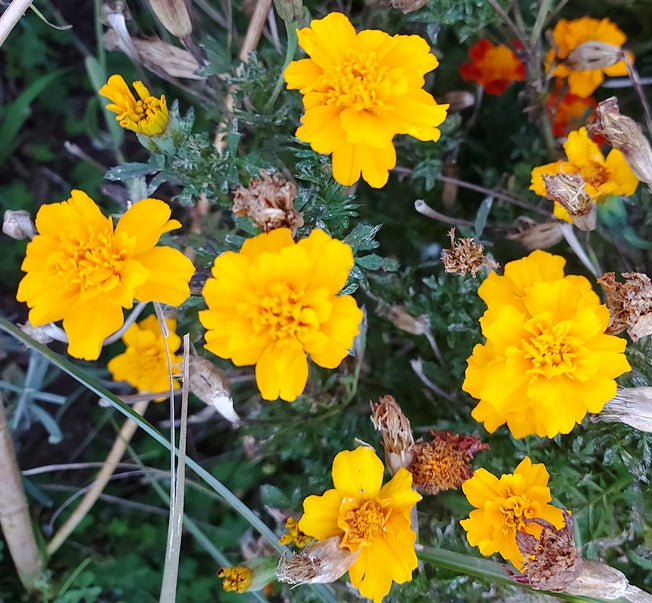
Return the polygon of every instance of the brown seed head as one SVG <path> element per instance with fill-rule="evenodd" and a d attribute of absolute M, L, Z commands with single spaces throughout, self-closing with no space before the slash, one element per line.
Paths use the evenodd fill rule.
<path fill-rule="evenodd" d="M 607 304 L 610 314 L 610 322 L 606 332 L 610 334 L 617 334 L 626 329 L 632 340 L 636 341 L 645 336 L 652 334 L 652 282 L 647 275 L 640 273 L 621 273 L 626 280 L 625 284 L 615 281 L 615 273 L 611 272 L 601 276 L 597 281 L 603 289 L 607 298 Z"/>
<path fill-rule="evenodd" d="M 529 518 L 524 520 L 526 524 L 533 523 L 541 526 L 541 532 L 539 538 L 520 530 L 516 535 L 516 543 L 524 558 L 524 566 L 523 575 L 516 575 L 508 572 L 517 582 L 528 585 L 537 590 L 549 590 L 555 592 L 564 592 L 568 586 L 576 580 L 582 571 L 583 561 L 580 552 L 575 545 L 573 535 L 573 520 L 569 511 L 563 510 L 565 525 L 559 530 L 552 524 L 545 520 L 538 518 Z"/>
<path fill-rule="evenodd" d="M 484 443 L 476 436 L 459 435 L 449 432 L 430 431 L 432 440 L 428 442 L 417 442 L 414 446 L 414 454 L 412 462 L 407 469 L 413 474 L 413 484 L 415 488 L 434 495 L 441 491 L 458 488 L 463 482 L 472 477 L 473 469 L 470 462 L 475 454 L 481 450 L 489 449 L 489 445 Z"/>
<path fill-rule="evenodd" d="M 587 71 L 607 68 L 621 61 L 626 57 L 625 53 L 621 47 L 603 42 L 597 41 L 588 41 L 574 48 L 563 62 L 568 69 L 575 71 Z"/>
<path fill-rule="evenodd" d="M 595 120 L 588 128 L 591 134 L 603 136 L 611 146 L 623 153 L 628 164 L 637 178 L 652 187 L 652 149 L 648 140 L 642 132 L 638 124 L 632 119 L 620 113 L 618 102 L 615 97 L 611 97 L 598 104 L 595 113 Z"/>
<path fill-rule="evenodd" d="M 357 559 L 359 551 L 353 553 L 347 548 L 340 548 L 341 536 L 337 535 L 330 538 L 310 543 L 300 553 L 292 555 L 285 554 L 280 559 L 276 572 L 277 577 L 279 581 L 291 584 L 322 583 L 329 583 L 338 579 L 345 573 Z"/>
<path fill-rule="evenodd" d="M 261 178 L 252 178 L 246 188 L 241 187 L 235 191 L 233 210 L 237 216 L 249 216 L 264 233 L 282 227 L 289 227 L 293 233 L 304 224 L 303 217 L 294 207 L 294 201 L 297 195 L 297 189 L 294 183 L 284 179 L 280 174 L 276 173 L 272 175 L 266 172 L 261 172 Z"/>
<path fill-rule="evenodd" d="M 455 240 L 455 227 L 449 231 L 451 248 L 442 251 L 441 260 L 447 273 L 455 273 L 463 275 L 470 272 L 473 277 L 485 267 L 489 269 L 494 269 L 498 268 L 498 264 L 492 260 L 483 255 L 484 246 L 470 238 L 463 238 Z"/>
<path fill-rule="evenodd" d="M 375 429 L 381 431 L 382 442 L 385 453 L 386 464 L 393 475 L 401 468 L 410 465 L 413 455 L 414 439 L 410 423 L 395 399 L 391 396 L 387 395 L 381 398 L 377 404 L 371 403 L 372 419 Z"/>
<path fill-rule="evenodd" d="M 546 174 L 542 175 L 545 186 L 547 198 L 560 204 L 565 208 L 576 226 L 580 229 L 586 231 L 594 230 L 596 223 L 596 204 L 584 188 L 585 182 L 580 174 L 557 173 L 559 174 Z"/>

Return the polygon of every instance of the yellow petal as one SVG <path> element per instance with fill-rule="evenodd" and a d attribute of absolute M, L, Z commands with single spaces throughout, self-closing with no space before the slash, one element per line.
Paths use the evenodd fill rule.
<path fill-rule="evenodd" d="M 109 299 L 99 296 L 85 302 L 80 302 L 71 307 L 63 320 L 63 327 L 69 339 L 68 352 L 72 357 L 88 360 L 95 360 L 99 357 L 104 339 L 119 329 L 124 322 L 123 309 Z"/>
<path fill-rule="evenodd" d="M 256 258 L 264 252 L 277 252 L 286 247 L 295 245 L 289 228 L 279 228 L 263 234 L 247 239 L 244 243 L 240 251 L 241 255 L 252 260 Z"/>
<path fill-rule="evenodd" d="M 150 272 L 147 281 L 136 289 L 133 296 L 140 301 L 156 301 L 173 306 L 178 306 L 190 296 L 189 282 L 195 270 L 191 261 L 178 250 L 168 247 L 155 247 L 138 255 L 137 260 Z"/>
<path fill-rule="evenodd" d="M 257 385 L 264 400 L 275 400 L 279 397 L 286 401 L 291 402 L 304 392 L 308 377 L 308 365 L 306 355 L 299 343 L 289 344 L 282 346 L 269 346 L 262 354 L 257 362 L 255 371 Z"/>
<path fill-rule="evenodd" d="M 330 489 L 320 496 L 308 496 L 303 503 L 304 513 L 300 520 L 298 525 L 299 529 L 306 534 L 315 538 L 321 540 L 335 536 L 341 533 L 341 531 L 337 524 L 339 513 L 339 509 L 343 499 L 336 489 Z"/>
<path fill-rule="evenodd" d="M 400 468 L 388 483 L 382 487 L 378 495 L 380 499 L 391 499 L 392 512 L 395 513 L 403 511 L 409 511 L 416 503 L 422 499 L 421 495 L 412 488 L 412 474 L 406 469 Z"/>
<path fill-rule="evenodd" d="M 368 500 L 377 496 L 381 488 L 384 470 L 384 465 L 371 448 L 361 446 L 352 451 L 341 451 L 335 458 L 333 462 L 332 475 L 335 488 L 343 498 L 352 498 L 356 500 Z"/>
<path fill-rule="evenodd" d="M 171 210 L 166 202 L 156 199 L 148 198 L 137 202 L 128 209 L 119 220 L 115 230 L 116 234 L 124 233 L 137 239 L 133 252 L 137 254 L 154 247 L 163 233 L 182 227 L 181 223 L 176 220 L 170 220 Z"/>

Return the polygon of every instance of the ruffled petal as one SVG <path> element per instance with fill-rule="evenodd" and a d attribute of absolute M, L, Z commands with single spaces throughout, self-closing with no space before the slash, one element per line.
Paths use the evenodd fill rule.
<path fill-rule="evenodd" d="M 333 461 L 332 474 L 334 486 L 342 498 L 351 498 L 357 500 L 368 500 L 378 496 L 382 483 L 384 467 L 382 462 L 371 448 L 365 447 L 360 447 L 352 451 L 343 451 L 338 454 Z"/>

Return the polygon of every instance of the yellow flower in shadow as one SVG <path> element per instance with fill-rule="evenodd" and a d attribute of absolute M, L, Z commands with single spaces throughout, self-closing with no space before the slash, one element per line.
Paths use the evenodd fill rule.
<path fill-rule="evenodd" d="M 555 175 L 560 173 L 573 174 L 579 174 L 584 179 L 584 190 L 596 202 L 600 202 L 609 195 L 632 195 L 640 182 L 629 166 L 623 154 L 616 149 L 612 149 L 605 158 L 599 147 L 589 136 L 586 128 L 583 127 L 570 133 L 564 147 L 567 157 L 567 161 L 559 161 L 536 167 L 532 170 L 530 190 L 541 196 L 546 196 L 546 188 L 543 179 L 544 174 Z M 558 217 L 567 221 L 571 221 L 566 211 L 559 203 L 555 203 L 554 213 Z"/>
<path fill-rule="evenodd" d="M 334 12 L 298 31 L 298 42 L 310 58 L 291 62 L 285 71 L 285 78 L 289 89 L 298 89 L 303 95 L 304 114 L 296 134 L 297 138 L 310 144 L 315 152 L 332 155 L 333 176 L 342 185 L 352 185 L 361 177 L 373 187 L 380 188 L 387 182 L 389 170 L 396 166 L 396 153 L 392 141 L 396 134 L 407 134 L 423 141 L 437 141 L 441 135 L 438 127 L 445 119 L 448 105 L 438 105 L 432 95 L 423 90 L 425 74 L 435 69 L 438 62 L 424 39 L 416 35 L 391 35 L 378 30 L 365 30 L 358 33 L 345 15 Z"/>
<path fill-rule="evenodd" d="M 37 236 L 27 245 L 26 256 L 21 267 L 26 273 L 18 287 L 17 300 L 26 302 L 30 309 L 29 320 L 35 326 L 61 320 L 69 341 L 68 352 L 73 357 L 89 360 L 98 359 L 104 339 L 119 329 L 124 323 L 123 308 L 132 309 L 134 298 L 142 302 L 157 301 L 174 306 L 181 304 L 190 294 L 188 283 L 194 271 L 193 263 L 175 248 L 156 245 L 162 234 L 182 226 L 177 220 L 170 220 L 170 207 L 159 199 L 145 199 L 135 204 L 122 215 L 115 228 L 110 217 L 105 217 L 92 199 L 84 191 L 72 190 L 70 200 L 41 206 L 36 217 Z"/>
<path fill-rule="evenodd" d="M 551 496 L 548 484 L 549 474 L 543 464 L 533 464 L 527 455 L 516 468 L 513 474 L 504 474 L 499 478 L 482 468 L 476 470 L 473 476 L 461 486 L 469 502 L 475 509 L 470 512 L 468 519 L 459 522 L 467 533 L 467 540 L 473 546 L 477 546 L 483 555 L 488 556 L 497 552 L 505 559 L 514 564 L 517 569 L 522 570 L 524 558 L 517 545 L 516 538 L 517 531 L 523 531 L 538 538 L 541 532 L 541 526 L 533 522 L 525 522 L 526 519 L 535 518 L 546 520 L 560 530 L 564 525 L 563 512 L 550 504 Z"/>
<path fill-rule="evenodd" d="M 388 484 L 382 485 L 384 466 L 371 448 L 360 447 L 353 451 L 345 451 L 338 453 L 333 462 L 332 473 L 334 488 L 319 496 L 309 496 L 304 501 L 304 514 L 299 523 L 300 530 L 318 540 L 322 540 L 337 536 L 341 538 L 339 548 L 358 553 L 348 571 L 351 583 L 359 590 L 362 596 L 372 599 L 377 603 L 388 593 L 393 582 L 401 583 L 411 580 L 412 572 L 417 567 L 417 559 L 414 548 L 417 534 L 412 530 L 410 517 L 413 507 L 422 497 L 412 489 L 412 475 L 404 468 L 400 468 Z"/>
<path fill-rule="evenodd" d="M 125 381 L 142 393 L 154 393 L 170 391 L 170 382 L 166 346 L 169 351 L 172 370 L 173 374 L 180 372 L 183 361 L 182 357 L 175 355 L 181 344 L 181 338 L 175 333 L 176 327 L 176 320 L 166 318 L 166 324 L 169 335 L 164 338 L 156 315 L 151 315 L 143 320 L 133 325 L 126 330 L 122 338 L 127 347 L 124 353 L 118 355 L 109 361 L 107 367 L 115 381 Z M 178 380 L 173 379 L 173 385 L 175 389 L 179 386 Z M 156 399 L 157 402 L 166 399 L 162 397 Z"/>
<path fill-rule="evenodd" d="M 106 104 L 107 109 L 117 114 L 116 119 L 123 128 L 149 136 L 157 136 L 166 130 L 169 119 L 169 113 L 164 95 L 159 98 L 152 96 L 146 86 L 140 81 L 133 82 L 133 86 L 139 98 L 136 98 L 121 75 L 112 75 L 106 84 L 99 90 L 99 94 L 110 99 L 112 103 Z"/>
<path fill-rule="evenodd" d="M 609 312 L 592 290 L 590 282 L 582 276 L 563 276 L 563 258 L 537 250 L 527 258 L 506 264 L 505 276 L 490 275 L 479 291 L 489 308 L 481 319 L 481 328 L 487 342 L 475 346 L 468 362 L 463 389 L 480 401 L 471 413 L 490 433 L 506 423 L 514 437 L 519 438 L 532 434 L 551 438 L 560 433 L 567 433 L 584 418 L 587 412 L 597 413 L 616 393 L 616 377 L 631 369 L 623 352 L 627 342 L 623 339 L 605 334 L 609 321 Z"/>
<path fill-rule="evenodd" d="M 555 60 L 558 62 L 551 75 L 560 78 L 567 78 L 570 93 L 583 98 L 589 97 L 602 84 L 605 75 L 612 76 L 624 76 L 628 74 L 626 65 L 623 60 L 603 69 L 581 70 L 571 70 L 563 63 L 574 49 L 588 42 L 600 42 L 620 47 L 626 42 L 628 36 L 606 17 L 600 20 L 589 17 L 583 17 L 575 20 L 560 19 L 555 26 L 552 33 L 555 47 L 548 52 L 546 63 L 549 70 Z M 630 60 L 634 57 L 629 52 Z"/>
<path fill-rule="evenodd" d="M 205 348 L 223 358 L 231 359 L 236 366 L 256 365 L 256 381 L 263 399 L 293 401 L 304 391 L 308 376 L 307 353 L 318 366 L 335 369 L 347 355 L 359 330 L 362 313 L 351 295 L 337 295 L 346 282 L 354 261 L 351 247 L 318 229 L 313 230 L 308 237 L 295 244 L 289 228 L 282 228 L 247 239 L 239 253 L 226 252 L 216 258 L 212 270 L 213 277 L 207 280 L 202 293 L 209 309 L 199 312 L 200 321 L 207 328 Z"/>

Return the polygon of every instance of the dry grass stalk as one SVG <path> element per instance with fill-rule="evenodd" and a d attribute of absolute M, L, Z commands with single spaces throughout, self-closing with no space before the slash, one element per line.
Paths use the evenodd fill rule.
<path fill-rule="evenodd" d="M 42 560 L 39 554 L 34 534 L 15 454 L 7 426 L 2 398 L 0 394 L 0 485 L 0 524 L 4 538 L 22 584 L 28 590 L 35 590 L 38 584 L 43 578 L 43 569 Z"/>

